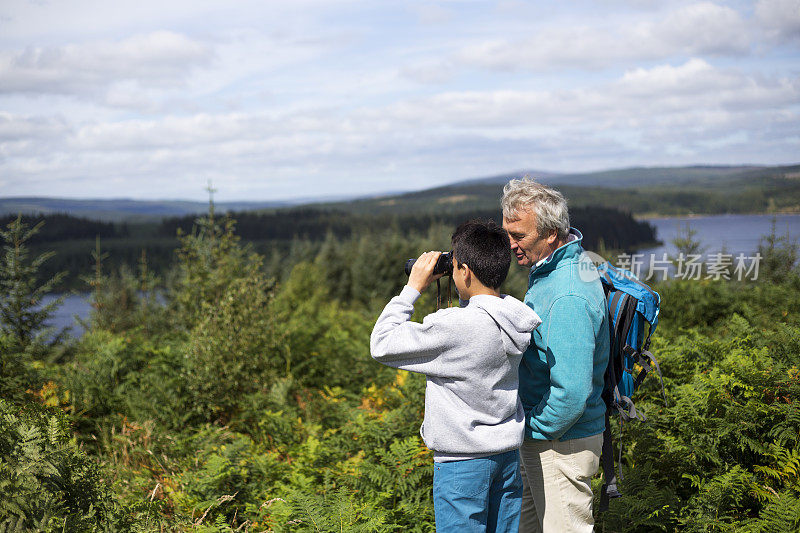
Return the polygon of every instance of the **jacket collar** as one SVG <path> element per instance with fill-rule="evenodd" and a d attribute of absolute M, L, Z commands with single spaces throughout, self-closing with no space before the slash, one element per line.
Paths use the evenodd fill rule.
<path fill-rule="evenodd" d="M 583 250 L 581 244 L 583 236 L 577 228 L 571 227 L 569 233 L 576 237 L 572 240 L 561 246 L 541 262 L 532 268 L 530 273 L 531 277 L 535 273 L 540 274 L 554 270 L 562 260 L 576 258 Z"/>

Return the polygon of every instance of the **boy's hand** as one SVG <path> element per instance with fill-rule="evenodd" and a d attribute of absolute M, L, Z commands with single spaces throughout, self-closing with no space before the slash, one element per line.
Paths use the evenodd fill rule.
<path fill-rule="evenodd" d="M 421 293 L 435 280 L 443 276 L 441 274 L 433 275 L 433 271 L 438 260 L 442 252 L 432 252 L 424 253 L 417 259 L 413 266 L 409 276 L 408 285 L 415 289 Z"/>

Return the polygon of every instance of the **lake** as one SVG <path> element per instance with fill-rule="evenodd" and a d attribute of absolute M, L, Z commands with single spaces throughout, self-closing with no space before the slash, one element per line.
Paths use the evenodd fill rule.
<path fill-rule="evenodd" d="M 63 303 L 57 309 L 49 324 L 58 330 L 71 326 L 71 334 L 77 337 L 81 336 L 84 330 L 75 319 L 75 315 L 84 320 L 88 319 L 91 308 L 89 300 L 91 294 L 70 294 L 66 295 Z M 56 299 L 60 295 L 49 295 L 44 298 L 45 305 Z"/>
<path fill-rule="evenodd" d="M 677 251 L 671 242 L 679 234 L 685 235 L 687 223 L 691 229 L 697 231 L 695 238 L 700 241 L 707 254 L 721 252 L 724 247 L 725 252 L 734 255 L 756 253 L 760 239 L 770 233 L 772 221 L 776 221 L 776 234 L 780 236 L 788 234 L 790 239 L 796 243 L 800 238 L 800 215 L 718 215 L 714 216 L 663 218 L 645 219 L 656 227 L 657 239 L 665 243 L 659 247 L 640 250 L 640 253 L 660 255 L 664 253 L 673 254 Z"/>
<path fill-rule="evenodd" d="M 707 255 L 724 251 L 735 256 L 739 254 L 752 255 L 756 252 L 761 238 L 770 233 L 773 218 L 776 222 L 776 234 L 787 235 L 796 243 L 800 238 L 800 215 L 718 215 L 713 216 L 662 218 L 645 219 L 655 226 L 658 239 L 665 244 L 657 247 L 639 250 L 640 254 L 661 258 L 664 253 L 675 254 L 676 250 L 671 241 L 680 233 L 685 233 L 686 225 L 697 232 L 695 238 L 701 242 Z M 90 307 L 87 293 L 77 295 L 68 295 L 51 322 L 57 328 L 72 326 L 72 334 L 79 337 L 83 330 L 73 319 L 76 315 L 84 319 L 88 318 Z M 50 296 L 46 301 L 51 301 L 57 296 Z"/>

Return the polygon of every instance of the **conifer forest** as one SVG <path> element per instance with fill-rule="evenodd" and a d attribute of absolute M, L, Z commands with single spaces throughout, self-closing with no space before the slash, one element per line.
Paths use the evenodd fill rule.
<path fill-rule="evenodd" d="M 55 228 L 18 217 L 6 218 L 0 232 L 0 531 L 64 531 L 434 532 L 432 455 L 418 435 L 424 407 L 425 378 L 374 363 L 369 354 L 369 334 L 382 307 L 404 286 L 403 263 L 425 250 L 447 250 L 456 220 L 426 220 L 418 225 L 362 221 L 345 228 L 334 226 L 267 247 L 246 240 L 250 221 L 243 216 L 242 236 L 236 217 L 218 215 L 211 204 L 208 214 L 191 221 L 165 221 L 162 230 L 175 244 L 159 256 L 136 253 L 131 266 L 122 266 L 103 240 L 130 237 L 130 229 L 103 225 L 91 229 L 92 250 L 83 252 L 85 265 L 67 286 L 90 292 L 92 310 L 81 336 L 44 328 L 58 301 L 41 306 L 42 296 L 65 288 L 64 265 L 41 236 Z M 788 532 L 800 530 L 800 276 L 797 245 L 773 234 L 763 238 L 758 279 L 671 279 L 652 282 L 662 297 L 662 310 L 651 347 L 663 374 L 664 398 L 658 377 L 647 377 L 636 400 L 648 420 L 615 425 L 624 497 L 612 500 L 609 511 L 599 513 L 595 502 L 597 532 Z M 526 272 L 514 264 L 502 291 L 521 298 L 527 286 Z M 436 309 L 436 285 L 417 302 L 415 321 Z M 592 249 L 613 256 L 615 243 L 596 238 Z M 689 232 L 678 248 L 689 250 L 694 246 Z M 592 481 L 598 501 L 601 474 Z M 273 223 L 292 224 L 294 214 Z"/>

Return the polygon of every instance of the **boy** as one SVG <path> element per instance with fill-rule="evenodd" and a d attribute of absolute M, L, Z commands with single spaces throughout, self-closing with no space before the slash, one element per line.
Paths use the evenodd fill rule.
<path fill-rule="evenodd" d="M 427 446 L 434 451 L 434 508 L 438 532 L 517 531 L 522 492 L 517 448 L 522 444 L 525 415 L 517 395 L 519 363 L 531 340 L 531 332 L 542 322 L 533 310 L 513 297 L 499 294 L 499 288 L 507 275 L 510 263 L 510 246 L 506 231 L 494 224 L 473 221 L 460 225 L 452 236 L 453 279 L 464 307 L 443 309 L 427 316 L 421 324 L 410 321 L 415 301 L 437 276 L 431 274 L 441 252 L 428 252 L 421 255 L 412 268 L 407 286 L 389 302 L 378 319 L 371 336 L 371 352 L 374 359 L 386 365 L 426 375 L 425 416 L 420 432 Z"/>

